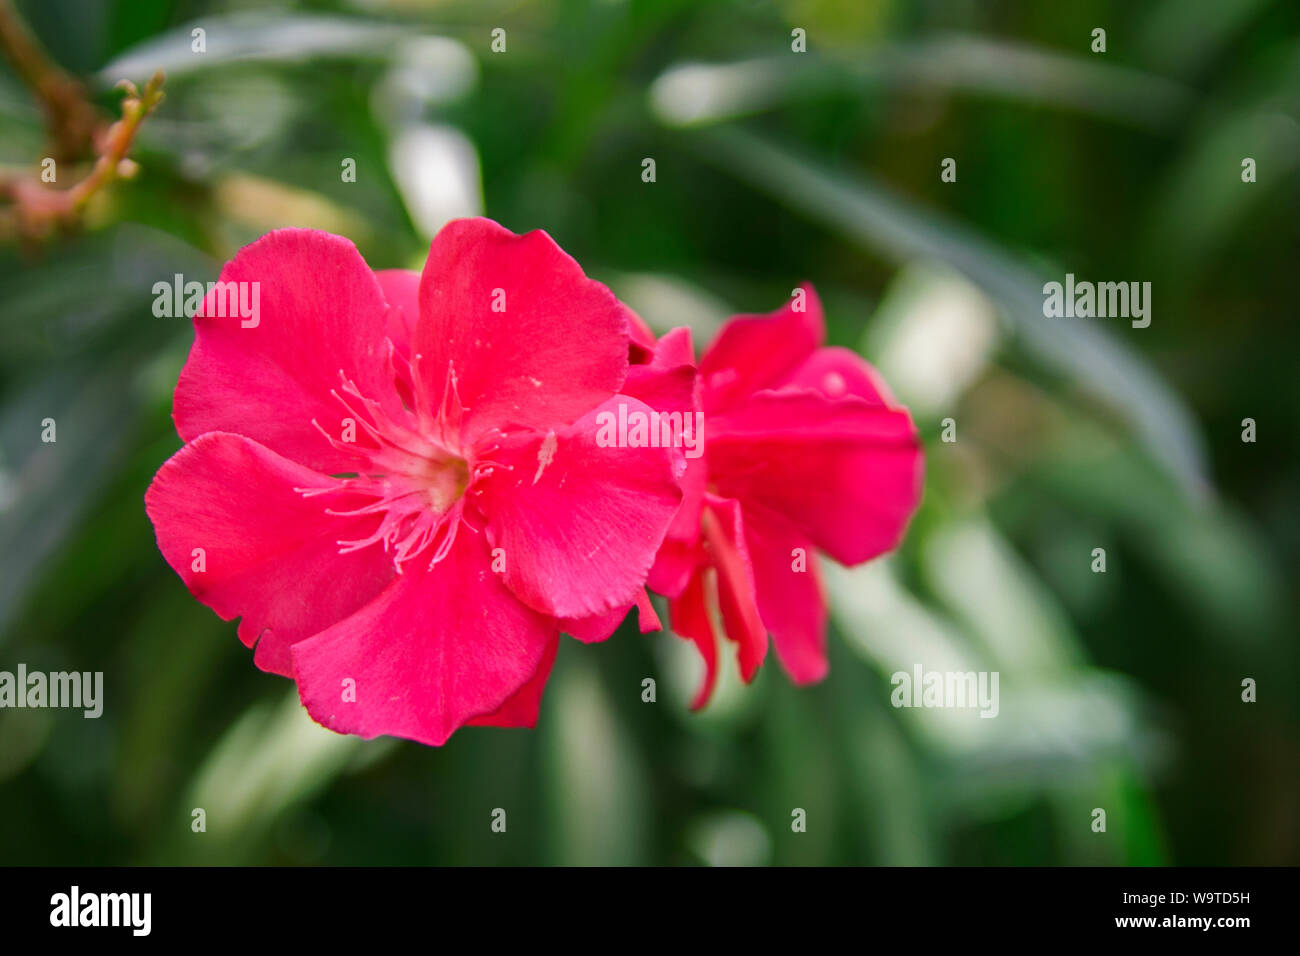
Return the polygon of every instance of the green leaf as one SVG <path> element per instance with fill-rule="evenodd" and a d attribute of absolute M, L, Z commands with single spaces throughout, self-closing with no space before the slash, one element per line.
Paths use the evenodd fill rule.
<path fill-rule="evenodd" d="M 820 162 L 740 129 L 727 128 L 700 134 L 701 153 L 709 160 L 864 249 L 901 265 L 917 258 L 941 260 L 981 287 L 999 306 L 1015 343 L 1040 364 L 1075 383 L 1132 427 L 1152 455 L 1174 476 L 1186 495 L 1203 498 L 1209 489 L 1203 442 L 1192 416 L 1181 400 L 1137 354 L 1106 327 L 1091 319 L 1048 319 L 1043 316 L 1043 277 L 970 229 L 938 213 L 924 210 L 860 175 L 852 178 L 825 168 Z"/>

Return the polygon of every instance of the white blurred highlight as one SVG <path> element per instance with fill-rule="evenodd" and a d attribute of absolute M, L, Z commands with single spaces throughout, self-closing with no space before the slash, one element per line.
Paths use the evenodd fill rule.
<path fill-rule="evenodd" d="M 878 368 L 902 401 L 920 417 L 950 410 L 954 401 L 981 374 L 997 341 L 997 317 L 994 305 L 971 283 L 948 269 L 923 265 L 909 267 L 891 289 L 871 333 Z"/>
<path fill-rule="evenodd" d="M 430 239 L 449 221 L 456 218 L 482 215 L 483 209 L 479 161 L 475 145 L 462 133 L 451 125 L 413 124 L 398 129 L 390 143 L 388 157 L 391 171 L 414 224 L 425 239 Z"/>
<path fill-rule="evenodd" d="M 768 104 L 780 83 L 770 65 L 762 60 L 721 65 L 687 64 L 670 69 L 653 82 L 650 92 L 651 106 L 657 117 L 666 124 L 679 126 L 715 121 L 761 108 Z"/>

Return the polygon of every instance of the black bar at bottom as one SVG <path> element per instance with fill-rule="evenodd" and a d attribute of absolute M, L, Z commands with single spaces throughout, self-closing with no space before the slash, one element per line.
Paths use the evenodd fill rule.
<path fill-rule="evenodd" d="M 905 869 L 634 870 L 438 868 L 368 869 L 222 868 L 9 868 L 0 870 L 0 937 L 5 940 L 75 938 L 84 945 L 113 938 L 210 943 L 225 939 L 246 945 L 375 942 L 377 935 L 447 944 L 470 933 L 488 944 L 515 933 L 536 943 L 557 933 L 577 941 L 606 926 L 613 929 L 610 945 L 641 935 L 700 943 L 695 930 L 733 940 L 780 931 L 809 932 L 808 942 L 839 930 L 865 941 L 878 933 L 935 942 L 947 939 L 1041 939 L 1044 931 L 1063 937 L 1205 938 L 1227 942 L 1260 929 L 1282 930 L 1293 908 L 1296 870 L 1283 868 L 1079 869 Z"/>

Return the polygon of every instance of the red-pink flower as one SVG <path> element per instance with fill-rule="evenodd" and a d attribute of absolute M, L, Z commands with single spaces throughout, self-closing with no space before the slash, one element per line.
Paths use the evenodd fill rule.
<path fill-rule="evenodd" d="M 439 745 L 464 724 L 533 725 L 562 630 L 576 630 L 643 599 L 646 574 L 680 501 L 681 458 L 662 448 L 599 447 L 594 422 L 602 409 L 639 400 L 621 392 L 628 374 L 629 327 L 625 308 L 540 231 L 518 237 L 489 220 L 451 222 L 433 241 L 423 273 L 372 272 L 348 240 L 307 229 L 275 231 L 244 249 L 222 270 L 221 283 L 260 283 L 256 322 L 224 317 L 211 295 L 195 321 L 196 339 L 174 395 L 174 419 L 185 446 L 160 469 L 145 497 L 160 549 L 194 595 L 227 620 L 240 616 L 239 635 L 263 670 L 292 677 L 312 718 L 334 730 L 372 737 L 383 733 Z"/>
<path fill-rule="evenodd" d="M 671 597 L 672 629 L 695 643 L 706 664 L 706 676 L 692 706 L 702 707 L 712 693 L 718 664 L 710 608 L 717 607 L 728 639 L 736 643 L 740 675 L 749 682 L 766 656 L 769 632 L 782 665 L 797 684 L 819 681 L 827 674 L 827 608 L 817 564 L 819 550 L 846 566 L 864 562 L 897 546 L 921 496 L 923 461 L 917 435 L 908 411 L 897 404 L 875 369 L 850 350 L 824 346 L 825 332 L 820 303 L 811 287 L 804 285 L 789 304 L 769 315 L 736 316 L 727 323 L 700 358 L 696 400 L 704 415 L 705 455 L 687 461 L 682 508 L 670 528 L 649 579 L 649 587 Z M 667 367 L 690 363 L 691 345 L 677 330 L 660 341 L 653 360 Z"/>

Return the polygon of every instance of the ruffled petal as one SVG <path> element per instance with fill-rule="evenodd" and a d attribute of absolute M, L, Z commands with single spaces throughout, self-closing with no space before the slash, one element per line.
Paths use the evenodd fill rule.
<path fill-rule="evenodd" d="M 546 428 L 569 423 L 618 391 L 627 372 L 629 341 L 624 308 L 606 287 L 586 277 L 577 263 L 540 230 L 518 236 L 486 218 L 453 220 L 434 238 L 419 288 L 420 314 L 413 340 L 417 401 L 425 418 L 434 418 L 446 404 L 465 410 L 459 421 L 464 446 L 494 427 Z"/>
<path fill-rule="evenodd" d="M 455 730 L 477 718 L 491 718 L 535 678 L 553 650 L 557 630 L 553 621 L 518 602 L 491 568 L 486 542 L 469 528 L 462 526 L 446 558 L 431 569 L 422 561 L 413 562 L 381 594 L 350 617 L 293 647 L 294 668 L 302 701 L 315 720 L 330 729 L 369 738 L 384 734 L 441 746 Z M 346 699 L 350 689 L 356 700 Z"/>
<path fill-rule="evenodd" d="M 398 415 L 401 408 L 388 370 L 387 305 L 377 279 L 349 240 L 314 230 L 282 229 L 270 233 L 240 251 L 221 272 L 221 285 L 209 295 L 195 321 L 196 338 L 174 394 L 174 418 L 180 436 L 188 442 L 211 430 L 241 434 L 302 465 L 332 475 L 356 470 L 366 453 L 362 442 L 355 452 L 331 444 L 312 422 L 337 439 L 348 411 L 330 392 L 341 388 L 341 373 L 356 384 L 361 393 Z M 245 320 L 223 290 L 240 289 L 251 307 L 255 287 L 257 307 L 255 316 Z"/>
<path fill-rule="evenodd" d="M 333 493 L 306 498 L 294 488 L 329 487 L 334 480 L 296 464 L 242 436 L 215 432 L 199 436 L 162 466 L 145 495 L 146 510 L 154 526 L 160 551 L 196 597 L 226 620 L 242 617 L 237 633 L 246 646 L 256 646 L 255 663 L 263 669 L 291 677 L 290 647 L 348 616 L 378 594 L 394 575 L 392 557 L 375 547 L 340 555 L 339 541 L 368 535 L 376 519 L 328 515 L 325 509 L 348 510 L 363 503 L 358 497 Z"/>

